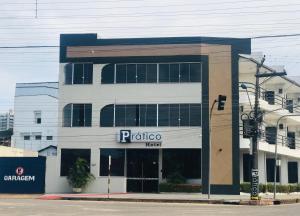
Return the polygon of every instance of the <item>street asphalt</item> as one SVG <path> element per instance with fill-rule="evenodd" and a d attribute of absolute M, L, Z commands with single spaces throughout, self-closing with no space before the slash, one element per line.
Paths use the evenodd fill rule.
<path fill-rule="evenodd" d="M 93 215 L 110 216 L 157 216 L 155 215 L 164 216 L 189 215 L 187 216 L 197 215 L 210 216 L 214 215 L 247 216 L 278 216 L 286 215 L 291 216 L 299 216 L 300 208 L 300 204 L 296 204 L 272 206 L 250 206 L 228 205 L 191 204 L 159 203 L 153 203 L 113 202 L 107 201 L 103 202 L 97 201 L 78 201 L 56 200 L 23 199 L 22 199 L 0 199 L 0 215 L 19 216 L 51 216 L 68 215 L 73 216 L 80 215 L 95 216 Z"/>

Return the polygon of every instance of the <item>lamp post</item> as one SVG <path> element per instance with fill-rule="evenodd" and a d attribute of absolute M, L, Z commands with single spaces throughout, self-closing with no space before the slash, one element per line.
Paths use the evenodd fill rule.
<path fill-rule="evenodd" d="M 246 90 L 246 91 L 248 98 L 251 110 L 253 109 L 252 106 L 252 105 L 249 94 L 247 86 L 243 83 L 242 82 L 241 87 L 242 89 Z"/>
<path fill-rule="evenodd" d="M 279 123 L 283 118 L 291 116 L 300 116 L 300 114 L 292 114 L 288 115 L 284 115 L 280 117 L 277 121 L 276 128 L 276 134 L 275 151 L 275 158 L 274 175 L 274 191 L 273 198 L 275 201 L 276 197 L 276 189 L 277 183 L 276 185 L 277 177 L 277 160 L 278 156 L 277 145 L 278 147 L 277 138 L 277 134 Z"/>

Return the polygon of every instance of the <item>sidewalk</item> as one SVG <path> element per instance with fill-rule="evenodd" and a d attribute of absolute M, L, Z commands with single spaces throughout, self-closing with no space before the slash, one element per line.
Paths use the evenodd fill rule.
<path fill-rule="evenodd" d="M 109 195 L 107 194 L 47 194 L 40 197 L 38 199 L 55 200 L 75 200 L 98 201 L 115 201 L 138 202 L 157 202 L 180 203 L 191 203 L 214 204 L 222 204 L 245 205 L 268 205 L 279 204 L 300 203 L 300 193 L 284 194 L 277 194 L 277 198 L 274 202 L 272 193 L 261 194 L 261 201 L 250 201 L 250 194 L 242 193 L 239 195 L 211 195 L 211 199 L 209 201 L 206 194 L 196 193 L 167 193 L 153 194 L 131 193 L 114 193 Z"/>

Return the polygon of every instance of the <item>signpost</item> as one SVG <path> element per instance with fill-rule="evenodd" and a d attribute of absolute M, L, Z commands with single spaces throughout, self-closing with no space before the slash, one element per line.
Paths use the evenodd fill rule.
<path fill-rule="evenodd" d="M 111 155 L 109 155 L 108 171 L 108 200 L 110 197 L 110 182 L 111 178 L 110 180 L 111 170 Z"/>

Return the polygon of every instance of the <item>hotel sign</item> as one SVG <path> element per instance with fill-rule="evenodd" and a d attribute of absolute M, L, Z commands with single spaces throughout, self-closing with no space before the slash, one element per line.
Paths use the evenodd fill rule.
<path fill-rule="evenodd" d="M 158 132 L 139 132 L 141 131 L 134 132 L 130 130 L 120 130 L 120 132 L 118 135 L 118 142 L 123 143 L 161 143 L 162 141 L 162 135 Z"/>

